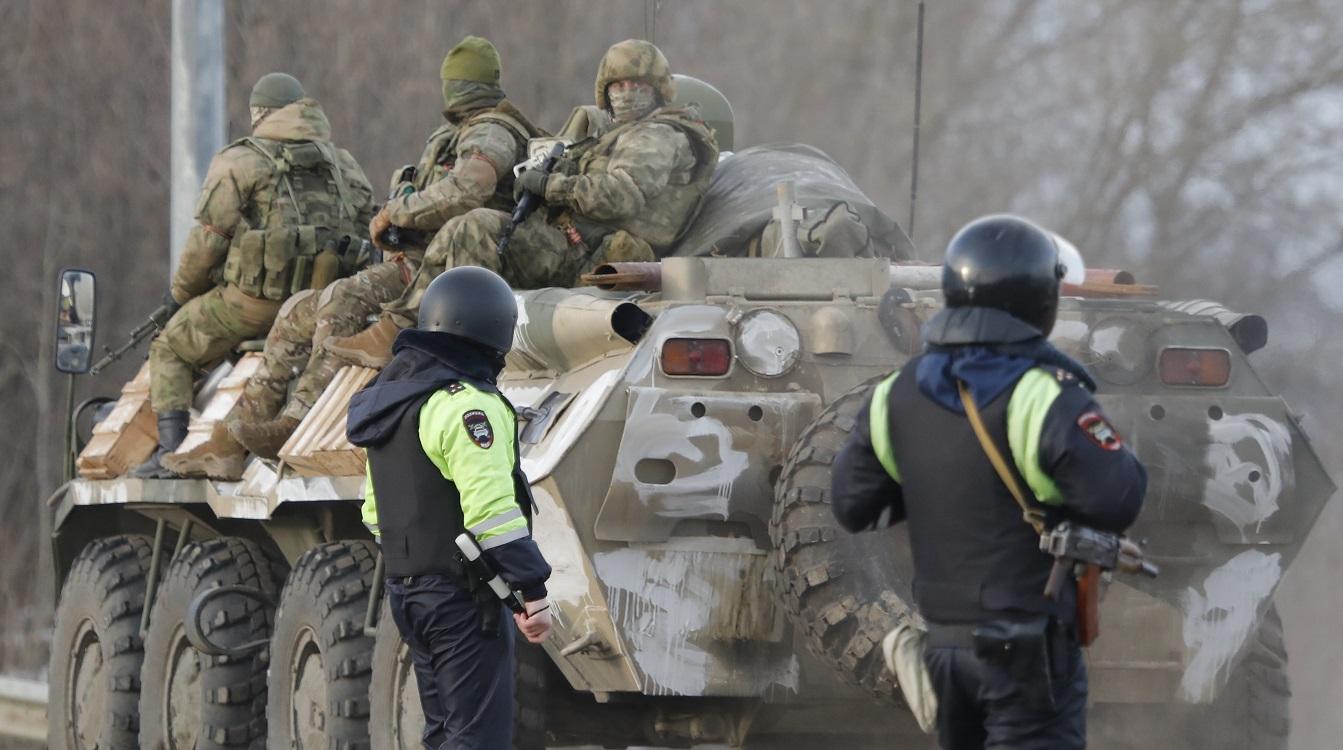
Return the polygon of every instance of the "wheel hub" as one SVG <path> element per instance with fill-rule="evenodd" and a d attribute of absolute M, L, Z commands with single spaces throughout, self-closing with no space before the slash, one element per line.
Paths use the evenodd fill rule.
<path fill-rule="evenodd" d="M 167 737 L 170 750 L 192 750 L 196 745 L 196 740 L 202 721 L 202 712 L 200 678 L 201 674 L 200 657 L 187 639 L 182 628 L 178 627 L 170 639 L 169 659 L 167 663 L 163 713 L 167 730 Z"/>
<path fill-rule="evenodd" d="M 294 652 L 296 656 L 291 667 L 294 689 L 292 704 L 291 724 L 296 748 L 322 748 L 326 746 L 325 722 L 328 704 L 327 689 L 328 682 L 320 649 L 311 630 L 305 629 L 299 636 L 299 642 Z"/>
<path fill-rule="evenodd" d="M 77 629 L 74 640 L 73 657 L 70 663 L 70 675 L 67 682 L 70 692 L 67 702 L 72 714 L 69 728 L 72 732 L 75 746 L 81 748 L 95 748 L 100 730 L 107 708 L 107 688 L 103 673 L 104 662 L 100 642 L 92 622 L 86 619 Z"/>

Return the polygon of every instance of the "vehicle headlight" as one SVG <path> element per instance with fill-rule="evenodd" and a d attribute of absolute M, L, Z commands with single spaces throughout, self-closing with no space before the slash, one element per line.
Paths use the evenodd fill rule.
<path fill-rule="evenodd" d="M 773 310 L 762 309 L 749 312 L 739 320 L 737 327 L 737 357 L 744 367 L 751 372 L 762 377 L 777 377 L 786 373 L 796 365 L 800 354 L 800 335 L 796 327 L 787 317 Z"/>

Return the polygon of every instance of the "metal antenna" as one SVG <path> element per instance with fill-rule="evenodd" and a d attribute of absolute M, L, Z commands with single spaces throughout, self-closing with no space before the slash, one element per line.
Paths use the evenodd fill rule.
<path fill-rule="evenodd" d="M 915 209 L 917 196 L 921 110 L 922 78 L 924 35 L 925 1 L 920 0 L 918 7 L 917 20 L 916 60 L 915 79 L 914 116 L 910 202 L 908 226 L 908 235 L 913 243 L 915 224 Z"/>

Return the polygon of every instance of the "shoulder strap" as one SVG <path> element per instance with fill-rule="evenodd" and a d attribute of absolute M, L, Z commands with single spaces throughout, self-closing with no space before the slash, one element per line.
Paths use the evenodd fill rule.
<path fill-rule="evenodd" d="M 995 471 L 1006 486 L 1021 509 L 1023 520 L 1033 528 L 1037 534 L 1044 535 L 1046 531 L 1043 511 L 1030 506 L 1021 487 L 999 448 L 992 439 L 971 394 L 963 381 L 957 380 L 957 386 L 961 400 L 976 436 Z"/>

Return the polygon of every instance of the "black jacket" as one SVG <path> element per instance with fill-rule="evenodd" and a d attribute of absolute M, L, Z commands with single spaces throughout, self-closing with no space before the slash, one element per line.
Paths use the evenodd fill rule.
<path fill-rule="evenodd" d="M 1109 425 L 1089 392 L 1093 382 L 1082 367 L 1049 345 L 1039 331 L 997 310 L 961 308 L 941 312 L 925 327 L 926 352 L 903 367 L 888 396 L 889 430 L 900 482 L 888 475 L 875 452 L 870 427 L 870 401 L 861 409 L 853 434 L 836 459 L 832 477 L 832 511 L 841 525 L 853 533 L 910 520 L 916 599 L 925 617 L 936 622 L 975 622 L 1002 612 L 1043 613 L 1069 618 L 1069 601 L 1047 602 L 1040 596 L 1052 560 L 1038 549 L 1038 539 L 983 452 L 962 409 L 955 380 L 965 381 L 1001 451 L 1008 454 L 1006 407 L 1024 374 L 1041 367 L 1059 382 L 1058 395 L 1047 404 L 1036 452 L 1039 467 L 1056 485 L 1062 501 L 1044 507 L 1052 524 L 1066 518 L 1104 530 L 1123 531 L 1137 518 L 1146 486 L 1145 470 Z"/>

